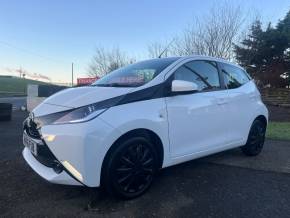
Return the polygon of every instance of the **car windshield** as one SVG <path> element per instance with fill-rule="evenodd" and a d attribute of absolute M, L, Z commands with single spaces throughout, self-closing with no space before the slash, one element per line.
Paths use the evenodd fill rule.
<path fill-rule="evenodd" d="M 179 58 L 163 58 L 161 59 L 155 59 L 143 61 L 123 67 L 113 71 L 95 82 L 91 85 L 93 86 L 116 87 L 135 87 L 143 85 L 150 81 L 154 78 L 163 70 L 172 63 Z"/>

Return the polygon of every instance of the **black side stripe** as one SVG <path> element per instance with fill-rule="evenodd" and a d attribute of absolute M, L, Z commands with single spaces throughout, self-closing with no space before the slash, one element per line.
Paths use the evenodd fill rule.
<path fill-rule="evenodd" d="M 163 83 L 150 87 L 124 95 L 124 97 L 115 105 L 114 106 L 132 103 L 140 101 L 150 100 L 160 98 L 165 97 L 165 83 Z"/>
<path fill-rule="evenodd" d="M 166 82 L 153 86 L 140 90 L 126 94 L 115 97 L 98 102 L 91 104 L 95 109 L 96 110 L 106 109 L 112 107 L 131 103 L 148 100 L 160 98 L 168 96 L 168 92 L 166 88 Z M 50 124 L 71 111 L 79 109 L 87 106 L 83 106 L 81 107 L 72 109 L 42 116 L 38 117 L 37 118 L 36 116 L 34 121 L 39 129 L 42 126 Z"/>

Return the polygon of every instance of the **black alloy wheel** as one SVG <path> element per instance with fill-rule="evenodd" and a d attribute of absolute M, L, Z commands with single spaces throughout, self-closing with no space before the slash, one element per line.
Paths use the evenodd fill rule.
<path fill-rule="evenodd" d="M 252 125 L 250 130 L 247 142 L 245 146 L 241 147 L 241 148 L 244 153 L 245 154 L 249 156 L 255 156 L 259 154 L 262 151 L 265 139 L 266 127 L 264 123 L 259 120 L 255 120 Z"/>
<path fill-rule="evenodd" d="M 121 144 L 113 151 L 107 166 L 107 175 L 105 172 L 105 179 L 107 184 L 107 188 L 111 189 L 112 192 L 118 196 L 123 198 L 128 199 L 134 198 L 142 194 L 149 188 L 152 183 L 155 174 L 157 169 L 157 154 L 155 149 L 151 142 L 145 138 L 141 137 L 137 137 L 128 140 Z"/>

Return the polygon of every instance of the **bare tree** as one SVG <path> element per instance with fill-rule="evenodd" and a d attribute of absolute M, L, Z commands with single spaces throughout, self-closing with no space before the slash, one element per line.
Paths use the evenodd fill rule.
<path fill-rule="evenodd" d="M 148 54 L 150 58 L 157 58 L 161 56 L 164 57 L 166 57 L 171 56 L 176 54 L 172 51 L 172 46 L 175 42 L 177 39 L 175 37 L 170 40 L 171 41 L 160 42 L 156 42 L 149 44 L 147 48 L 148 50 Z"/>
<path fill-rule="evenodd" d="M 199 18 L 195 18 L 189 27 L 184 30 L 176 39 L 172 46 L 168 50 L 164 56 L 173 55 L 190 55 L 195 54 L 202 55 L 206 55 L 230 59 L 234 58 L 233 46 L 241 31 L 241 27 L 245 19 L 242 12 L 243 12 L 240 6 L 236 6 L 227 1 L 223 1 L 222 3 L 216 3 L 209 11 L 209 13 Z M 161 43 L 155 43 L 148 46 L 149 57 L 156 56 L 156 53 L 165 48 L 165 45 Z"/>
<path fill-rule="evenodd" d="M 110 50 L 107 49 L 107 50 L 102 47 L 98 47 L 90 65 L 89 64 L 88 75 L 91 76 L 95 77 L 96 76 L 101 77 L 109 73 L 114 70 L 129 64 L 135 62 L 135 60 L 131 58 L 131 59 L 123 52 L 118 48 L 114 48 Z"/>
<path fill-rule="evenodd" d="M 201 54 L 205 54 L 205 49 L 203 41 L 202 41 L 200 36 L 202 36 L 203 35 L 201 22 L 199 22 L 197 18 L 195 18 L 194 23 L 189 27 L 185 29 L 182 33 L 177 39 L 173 45 L 171 49 L 171 51 L 173 54 L 181 56 L 186 55 Z"/>
<path fill-rule="evenodd" d="M 244 20 L 242 10 L 240 6 L 235 6 L 226 1 L 212 7 L 208 14 L 200 19 L 196 18 L 194 23 L 192 26 L 185 30 L 183 35 L 177 46 L 182 54 L 182 52 L 186 55 L 193 53 L 218 57 L 229 59 L 233 58 L 234 54 L 233 49 L 233 44 L 240 33 L 240 28 Z"/>
<path fill-rule="evenodd" d="M 170 53 L 169 49 L 166 49 L 167 45 L 167 43 L 155 42 L 148 45 L 148 53 L 150 58 L 158 58 L 163 51 L 165 52 L 163 54 L 162 57 L 167 57 L 171 54 Z"/>

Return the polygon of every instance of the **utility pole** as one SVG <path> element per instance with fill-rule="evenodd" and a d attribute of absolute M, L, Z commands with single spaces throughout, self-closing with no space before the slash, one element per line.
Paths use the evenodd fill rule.
<path fill-rule="evenodd" d="M 73 69 L 74 65 L 72 62 L 72 70 L 71 74 L 72 72 L 71 77 L 71 85 L 73 88 L 74 75 Z"/>

